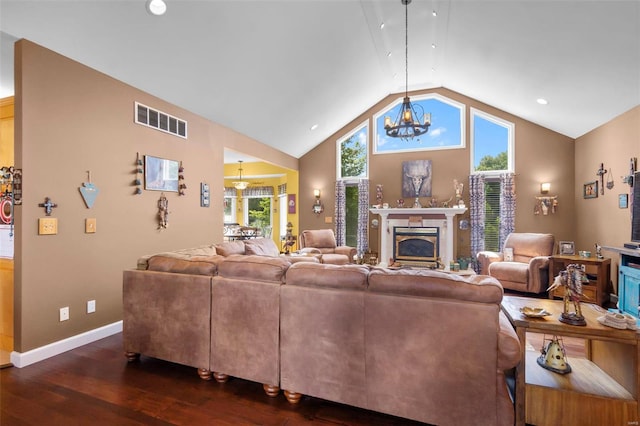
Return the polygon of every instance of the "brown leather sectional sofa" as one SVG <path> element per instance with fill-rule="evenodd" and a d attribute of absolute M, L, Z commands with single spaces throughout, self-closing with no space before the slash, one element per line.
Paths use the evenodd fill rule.
<path fill-rule="evenodd" d="M 393 270 L 355 265 L 336 265 L 307 262 L 292 263 L 284 256 L 238 255 L 221 256 L 210 246 L 195 249 L 147 257 L 138 264 L 141 269 L 124 271 L 124 349 L 131 361 L 141 354 L 195 367 L 203 378 L 224 381 L 231 376 L 262 383 L 268 395 L 277 396 L 281 387 L 289 401 L 297 402 L 303 394 L 434 424 L 508 425 L 514 422 L 513 407 L 507 388 L 504 372 L 517 364 L 522 349 L 512 328 L 499 309 L 503 291 L 498 281 L 486 276 L 462 277 L 435 271 L 413 269 Z"/>

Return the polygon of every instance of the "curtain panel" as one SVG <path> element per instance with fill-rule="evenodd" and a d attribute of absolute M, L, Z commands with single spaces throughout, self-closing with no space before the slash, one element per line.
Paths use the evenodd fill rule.
<path fill-rule="evenodd" d="M 485 178 L 483 174 L 471 174 L 469 178 L 470 213 L 470 241 L 471 255 L 472 259 L 476 259 L 477 253 L 485 249 L 484 241 L 485 229 L 484 230 L 485 218 L 485 190 L 484 186 Z M 477 262 L 473 262 L 476 272 L 479 273 Z"/>
<path fill-rule="evenodd" d="M 344 181 L 338 180 L 335 185 L 335 211 L 334 215 L 335 219 L 335 236 L 337 245 L 345 245 L 346 237 L 346 186 Z"/>
<path fill-rule="evenodd" d="M 274 190 L 272 186 L 258 186 L 256 187 L 249 187 L 242 191 L 242 197 L 268 197 L 274 195 Z"/>
<path fill-rule="evenodd" d="M 369 249 L 368 237 L 369 202 L 369 179 L 361 179 L 358 183 L 358 214 L 357 237 L 357 247 L 356 247 L 359 257 Z"/>
<path fill-rule="evenodd" d="M 512 173 L 505 173 L 500 175 L 500 211 L 499 246 L 501 251 L 507 236 L 515 230 L 515 214 L 516 204 L 515 181 L 515 175 Z"/>
<path fill-rule="evenodd" d="M 224 187 L 224 197 L 237 197 L 237 192 L 235 188 L 233 187 Z"/>

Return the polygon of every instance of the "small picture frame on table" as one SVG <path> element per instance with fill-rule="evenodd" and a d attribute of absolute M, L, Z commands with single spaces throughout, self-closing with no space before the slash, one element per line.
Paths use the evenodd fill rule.
<path fill-rule="evenodd" d="M 618 199 L 618 205 L 620 209 L 624 209 L 628 208 L 628 194 L 624 193 L 626 194 L 619 194 Z"/>
<path fill-rule="evenodd" d="M 598 196 L 598 181 L 592 181 L 594 182 L 589 182 L 584 184 L 583 191 L 583 197 L 584 199 L 593 198 L 597 198 Z"/>
<path fill-rule="evenodd" d="M 559 254 L 562 255 L 575 255 L 575 249 L 574 242 L 572 241 L 559 241 Z"/>

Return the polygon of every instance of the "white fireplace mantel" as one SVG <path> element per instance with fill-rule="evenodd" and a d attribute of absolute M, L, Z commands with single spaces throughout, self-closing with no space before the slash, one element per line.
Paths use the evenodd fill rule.
<path fill-rule="evenodd" d="M 381 221 L 379 226 L 380 232 L 380 240 L 381 252 L 379 258 L 381 266 L 388 266 L 388 261 L 393 255 L 393 244 L 392 231 L 395 226 L 409 226 L 409 218 L 413 216 L 421 216 L 422 220 L 422 225 L 427 227 L 434 226 L 440 228 L 441 241 L 440 242 L 440 257 L 445 266 L 448 267 L 450 261 L 454 260 L 454 225 L 453 220 L 455 216 L 463 214 L 467 211 L 467 207 L 454 207 L 452 208 L 371 208 L 370 213 L 380 215 Z"/>

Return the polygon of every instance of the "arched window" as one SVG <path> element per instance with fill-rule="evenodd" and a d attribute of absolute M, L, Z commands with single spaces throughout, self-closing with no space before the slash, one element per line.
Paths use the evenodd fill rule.
<path fill-rule="evenodd" d="M 398 98 L 395 102 L 374 116 L 374 130 L 373 153 L 380 154 L 428 150 L 465 148 L 465 105 L 437 94 L 427 94 L 411 97 L 412 104 L 417 104 L 421 106 L 425 113 L 431 113 L 431 125 L 427 133 L 409 140 L 404 140 L 387 136 L 384 127 L 385 116 L 389 116 L 393 122 L 398 116 L 402 102 L 402 98 Z"/>

